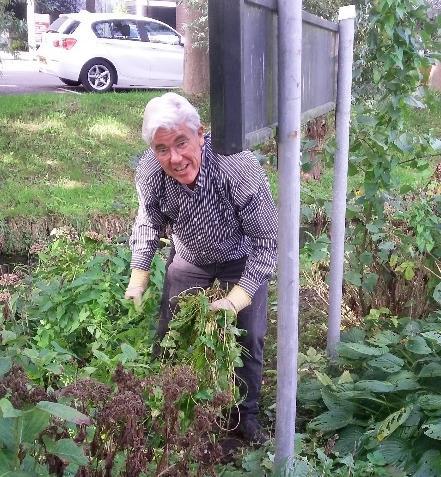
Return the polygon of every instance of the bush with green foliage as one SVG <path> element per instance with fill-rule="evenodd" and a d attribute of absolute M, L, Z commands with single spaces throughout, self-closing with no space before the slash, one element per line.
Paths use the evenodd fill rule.
<path fill-rule="evenodd" d="M 441 142 L 434 130 L 429 129 L 421 132 L 410 126 L 412 117 L 420 109 L 425 107 L 425 91 L 420 88 L 423 78 L 422 71 L 428 67 L 439 47 L 436 41 L 437 23 L 427 19 L 427 5 L 421 0 L 382 0 L 374 3 L 367 17 L 369 36 L 364 57 L 367 63 L 365 83 L 374 86 L 362 102 L 360 97 L 354 106 L 351 120 L 349 170 L 349 184 L 347 216 L 346 265 L 345 281 L 352 308 L 361 316 L 367 315 L 370 309 L 385 306 L 400 315 L 422 316 L 431 310 L 428 299 L 439 280 L 439 265 L 441 257 L 440 210 L 436 181 L 431 178 L 441 151 Z M 331 139 L 325 150 L 333 156 L 335 152 Z"/>
<path fill-rule="evenodd" d="M 435 477 L 441 473 L 441 395 L 439 391 L 441 383 L 441 361 L 439 355 L 441 348 L 441 313 L 437 312 L 424 320 L 398 319 L 385 310 L 373 310 L 366 320 L 368 328 L 353 328 L 343 333 L 342 341 L 338 347 L 338 366 L 327 373 L 315 371 L 315 378 L 309 377 L 300 383 L 298 397 L 300 404 L 316 413 L 320 410 L 327 409 L 309 422 L 308 429 L 320 433 L 324 439 L 336 435 L 331 451 L 341 456 L 353 455 L 355 459 L 366 459 L 376 465 L 404 470 L 416 476 Z"/>
<path fill-rule="evenodd" d="M 72 239 L 63 234 L 39 254 L 39 264 L 29 281 L 25 283 L 13 300 L 14 309 L 19 312 L 21 319 L 25 318 L 38 349 L 49 349 L 54 341 L 60 346 L 68 349 L 82 359 L 89 360 L 93 355 L 97 357 L 101 351 L 116 349 L 122 341 L 147 352 L 152 344 L 155 319 L 158 309 L 164 274 L 164 261 L 158 255 L 153 262 L 151 272 L 150 285 L 144 297 L 144 305 L 142 314 L 138 312 L 130 301 L 124 299 L 124 292 L 128 282 L 130 259 L 130 252 L 125 245 L 112 244 L 97 240 L 97 234 Z M 137 331 L 141 328 L 146 330 L 141 334 Z"/>

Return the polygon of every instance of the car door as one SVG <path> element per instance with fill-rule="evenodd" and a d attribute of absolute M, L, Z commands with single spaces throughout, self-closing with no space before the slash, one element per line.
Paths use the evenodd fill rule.
<path fill-rule="evenodd" d="M 145 58 L 145 42 L 142 42 L 138 27 L 136 20 L 115 18 L 115 19 L 96 22 L 92 27 L 97 37 L 99 55 L 112 62 L 117 71 L 118 79 L 118 86 L 129 86 L 144 85 L 148 74 L 149 65 Z"/>
<path fill-rule="evenodd" d="M 146 47 L 146 57 L 148 64 L 149 79 L 148 84 L 151 87 L 177 87 L 182 85 L 183 81 L 183 71 L 184 49 L 179 34 L 174 30 L 161 22 L 147 21 L 138 21 L 139 30 Z"/>

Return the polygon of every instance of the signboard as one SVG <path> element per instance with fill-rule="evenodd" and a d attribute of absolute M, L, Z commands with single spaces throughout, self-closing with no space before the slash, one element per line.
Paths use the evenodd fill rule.
<path fill-rule="evenodd" d="M 277 122 L 277 105 L 278 101 L 277 80 L 277 0 L 209 0 L 210 62 L 210 92 L 212 137 L 215 150 L 223 154 L 231 154 L 246 149 L 263 142 L 273 135 Z M 335 109 L 338 39 L 338 25 L 304 11 L 303 15 L 302 62 L 302 120 L 306 121 Z"/>

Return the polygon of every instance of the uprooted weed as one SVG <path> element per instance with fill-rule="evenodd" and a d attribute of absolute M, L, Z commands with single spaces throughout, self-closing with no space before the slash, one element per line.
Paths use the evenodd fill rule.
<path fill-rule="evenodd" d="M 221 297 L 224 292 L 217 287 L 208 290 L 200 289 L 191 289 L 178 296 L 179 304 L 169 325 L 169 330 L 161 343 L 164 352 L 162 358 L 177 363 L 184 363 L 190 366 L 195 372 L 202 386 L 212 393 L 216 391 L 228 391 L 232 396 L 239 397 L 234 368 L 242 366 L 241 354 L 246 352 L 236 339 L 244 332 L 236 327 L 236 317 L 232 312 L 224 311 L 213 312 L 209 310 L 209 304 L 214 300 Z"/>

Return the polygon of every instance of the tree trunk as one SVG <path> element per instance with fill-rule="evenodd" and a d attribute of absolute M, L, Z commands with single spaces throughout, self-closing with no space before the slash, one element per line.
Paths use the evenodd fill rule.
<path fill-rule="evenodd" d="M 185 27 L 185 34 L 184 61 L 184 76 L 183 87 L 184 93 L 190 95 L 205 94 L 209 92 L 209 61 L 208 50 L 205 48 L 193 47 L 193 40 L 192 35 L 188 27 Z M 186 5 L 181 4 L 177 7 L 182 10 L 177 13 L 183 24 L 187 25 L 198 19 L 200 14 L 197 10 L 190 8 Z"/>

